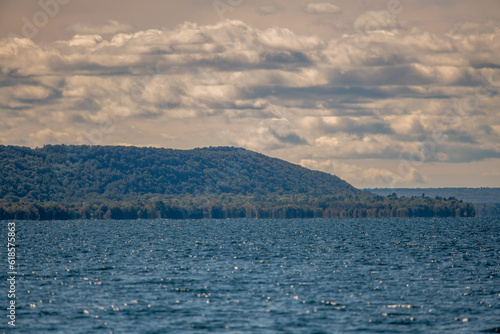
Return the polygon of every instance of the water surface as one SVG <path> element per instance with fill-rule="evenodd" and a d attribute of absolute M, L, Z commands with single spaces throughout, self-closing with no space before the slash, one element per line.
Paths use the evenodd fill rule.
<path fill-rule="evenodd" d="M 16 332 L 29 333 L 340 333 L 358 332 L 403 333 L 481 332 L 500 327 L 500 221 L 496 219 L 452 219 L 249 220 L 245 219 L 213 220 L 62 221 L 16 222 L 18 243 L 17 313 Z M 2 317 L 1 332 L 9 331 L 6 317 Z M 2 290 L 7 291 L 4 269 Z M 3 232 L 7 230 L 7 222 L 1 222 Z M 8 302 L 5 295 L 2 310 Z"/>

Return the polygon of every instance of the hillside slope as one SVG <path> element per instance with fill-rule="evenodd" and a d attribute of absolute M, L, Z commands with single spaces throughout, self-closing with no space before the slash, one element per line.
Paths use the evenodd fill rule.
<path fill-rule="evenodd" d="M 93 199 L 102 199 L 119 201 L 154 195 L 167 196 L 235 195 L 274 196 L 307 194 L 315 196 L 334 195 L 359 195 L 363 193 L 335 176 L 322 172 L 309 170 L 300 166 L 240 148 L 224 147 L 178 150 L 158 148 L 146 148 L 115 146 L 47 146 L 35 149 L 10 146 L 0 146 L 0 199 L 6 201 L 65 201 L 70 202 Z"/>

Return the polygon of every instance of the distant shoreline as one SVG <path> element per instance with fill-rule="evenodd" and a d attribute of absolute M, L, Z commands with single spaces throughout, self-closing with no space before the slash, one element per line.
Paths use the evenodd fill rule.
<path fill-rule="evenodd" d="M 500 187 L 480 187 L 476 188 L 464 187 L 443 187 L 441 188 L 370 188 L 362 189 L 383 196 L 387 196 L 394 193 L 398 196 L 404 196 L 409 197 L 413 196 L 418 197 L 424 194 L 429 197 L 434 198 L 455 198 L 474 205 L 476 216 L 481 217 L 500 217 Z"/>

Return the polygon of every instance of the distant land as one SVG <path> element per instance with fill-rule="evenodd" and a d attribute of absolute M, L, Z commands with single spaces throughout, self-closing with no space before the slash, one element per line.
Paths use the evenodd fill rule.
<path fill-rule="evenodd" d="M 391 196 L 385 197 L 357 189 L 334 175 L 312 170 L 278 159 L 240 148 L 230 147 L 213 147 L 188 150 L 119 146 L 93 146 L 47 145 L 42 148 L 32 148 L 15 146 L 0 146 L 0 219 L 27 219 L 38 220 L 61 219 L 83 219 L 222 218 L 333 218 L 463 216 L 472 217 L 475 213 L 473 205 L 458 199 L 438 199 L 426 197 L 415 198 Z"/>
<path fill-rule="evenodd" d="M 397 196 L 416 197 L 423 195 L 435 198 L 447 198 L 451 197 L 468 202 L 473 204 L 476 212 L 476 216 L 489 217 L 496 217 L 500 216 L 500 188 L 480 187 L 482 188 L 466 188 L 462 187 L 458 188 L 453 188 L 448 187 L 444 188 L 397 188 L 393 189 L 389 188 L 380 188 L 364 189 L 364 190 L 383 196 L 387 196 L 395 193 Z"/>

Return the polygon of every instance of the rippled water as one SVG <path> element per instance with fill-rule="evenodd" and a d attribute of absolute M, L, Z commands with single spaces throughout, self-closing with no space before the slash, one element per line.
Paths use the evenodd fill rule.
<path fill-rule="evenodd" d="M 351 220 L 181 220 L 16 222 L 18 243 L 17 314 L 16 333 L 189 333 L 193 332 L 264 333 L 342 333 L 359 331 L 401 333 L 482 332 L 500 327 L 500 220 L 486 219 L 375 219 Z M 3 307 L 7 306 L 6 270 L 2 270 Z M 2 332 L 9 331 L 5 316 L 0 325 Z M 2 230 L 6 231 L 8 222 L 1 222 Z M 3 239 L 1 243 L 6 258 Z"/>

